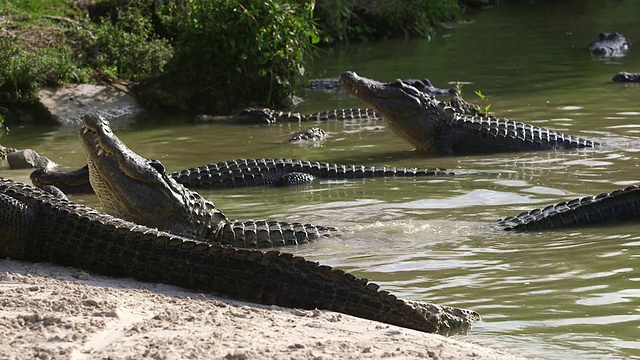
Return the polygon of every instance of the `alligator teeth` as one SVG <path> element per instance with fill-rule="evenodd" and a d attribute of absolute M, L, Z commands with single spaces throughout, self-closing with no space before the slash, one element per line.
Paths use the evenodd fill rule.
<path fill-rule="evenodd" d="M 83 128 L 83 134 L 85 134 L 89 131 L 88 128 L 84 127 Z"/>
<path fill-rule="evenodd" d="M 102 148 L 99 148 L 97 154 L 99 156 L 103 154 L 104 152 Z"/>

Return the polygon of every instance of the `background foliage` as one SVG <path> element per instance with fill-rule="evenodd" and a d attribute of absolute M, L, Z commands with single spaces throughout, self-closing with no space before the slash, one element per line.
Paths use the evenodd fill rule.
<path fill-rule="evenodd" d="M 69 82 L 132 81 L 141 100 L 149 106 L 191 111 L 226 113 L 248 106 L 287 107 L 291 98 L 306 82 L 308 63 L 313 60 L 315 44 L 319 42 L 324 44 L 400 36 L 425 36 L 440 22 L 458 18 L 461 10 L 457 0 L 245 0 L 99 0 L 95 1 L 59 0 L 13 0 L 0 2 L 0 13 L 4 15 L 0 38 L 0 108 L 32 103 L 37 97 L 37 90 L 43 86 L 57 86 Z"/>

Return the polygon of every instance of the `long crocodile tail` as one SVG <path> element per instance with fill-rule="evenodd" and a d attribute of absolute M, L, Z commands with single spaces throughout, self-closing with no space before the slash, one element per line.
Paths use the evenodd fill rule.
<path fill-rule="evenodd" d="M 230 248 L 187 239 L 118 219 L 84 206 L 56 198 L 36 188 L 0 177 L 0 256 L 32 261 L 50 261 L 61 265 L 78 267 L 108 275 L 130 277 L 145 281 L 162 282 L 200 291 L 212 292 L 257 303 L 308 309 L 325 309 L 422 331 L 445 333 L 464 330 L 479 317 L 475 312 L 447 307 L 402 300 L 362 278 L 289 254 L 273 251 L 265 252 Z"/>
<path fill-rule="evenodd" d="M 540 209 L 533 210 L 500 220 L 497 224 L 505 230 L 519 231 L 534 230 L 542 230 L 554 228 L 572 227 L 584 225 L 589 225 L 635 219 L 640 219 L 640 187 L 634 185 L 608 193 L 603 193 L 597 196 L 591 196 L 563 202 Z"/>

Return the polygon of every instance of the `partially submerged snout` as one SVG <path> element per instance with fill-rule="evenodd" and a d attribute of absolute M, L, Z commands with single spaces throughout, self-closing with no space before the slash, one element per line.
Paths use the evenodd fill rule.
<path fill-rule="evenodd" d="M 590 44 L 589 49 L 592 55 L 601 56 L 620 57 L 625 55 L 629 48 L 629 42 L 625 36 L 617 32 L 602 32 L 595 38 L 594 38 Z"/>

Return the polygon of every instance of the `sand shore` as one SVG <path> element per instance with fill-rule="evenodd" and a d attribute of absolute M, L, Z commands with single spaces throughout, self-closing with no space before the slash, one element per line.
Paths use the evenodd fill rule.
<path fill-rule="evenodd" d="M 2 335 L 0 359 L 122 359 L 126 358 L 181 359 L 221 358 L 230 359 L 375 359 L 382 358 L 405 359 L 522 359 L 515 355 L 465 342 L 458 339 L 423 333 L 328 311 L 311 311 L 256 305 L 188 291 L 174 286 L 139 282 L 132 279 L 118 279 L 45 263 L 36 264 L 9 260 L 0 260 L 0 327 Z"/>

